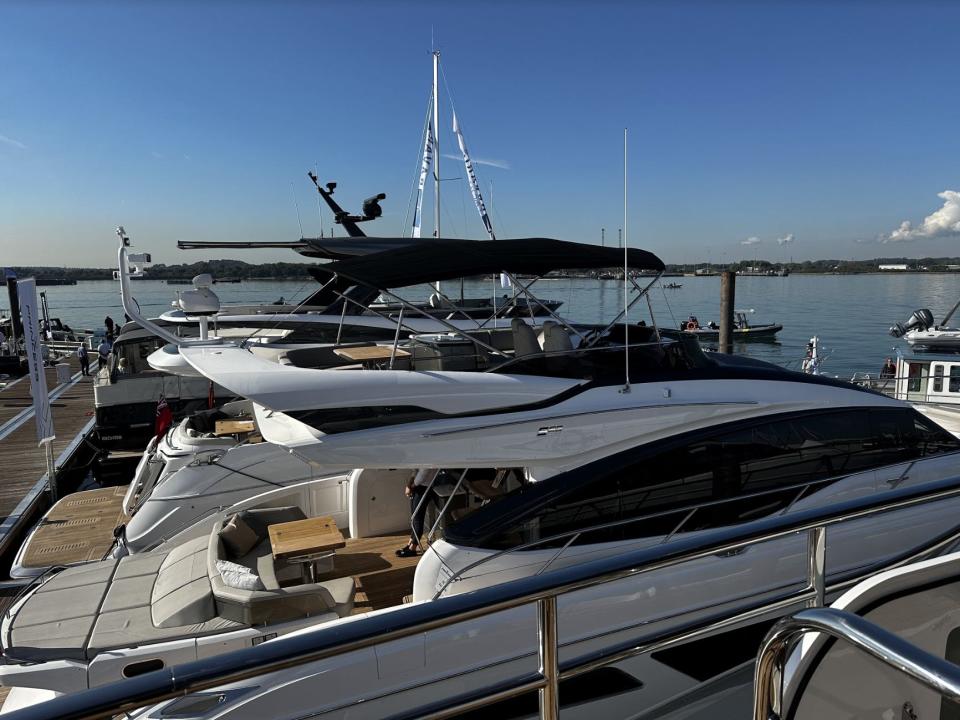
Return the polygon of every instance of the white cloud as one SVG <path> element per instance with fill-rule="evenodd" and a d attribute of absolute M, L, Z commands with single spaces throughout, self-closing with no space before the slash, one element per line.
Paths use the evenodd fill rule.
<path fill-rule="evenodd" d="M 795 236 L 793 233 L 789 233 L 782 237 L 777 238 L 776 243 L 781 246 L 788 244 L 792 244 L 795 240 Z"/>
<path fill-rule="evenodd" d="M 888 234 L 880 235 L 877 239 L 880 243 L 901 242 L 908 242 L 920 239 L 927 239 L 949 237 L 960 235 L 960 192 L 952 190 L 945 190 L 937 195 L 945 202 L 942 207 L 923 219 L 919 227 L 914 227 L 910 221 L 903 221 L 897 229 Z"/>
<path fill-rule="evenodd" d="M 471 156 L 472 163 L 476 165 L 484 165 L 506 170 L 510 170 L 511 167 L 508 161 L 497 159 L 491 159 L 473 156 Z M 461 161 L 463 160 L 462 155 L 448 154 L 443 154 L 442 156 L 449 159 Z"/>
<path fill-rule="evenodd" d="M 3 134 L 0 134 L 0 142 L 22 150 L 28 150 L 27 146 L 23 143 Z"/>
<path fill-rule="evenodd" d="M 742 245 L 755 245 L 761 243 L 760 237 L 753 236 L 739 242 Z"/>
<path fill-rule="evenodd" d="M 164 155 L 162 153 L 155 151 L 151 151 L 151 154 L 153 158 L 158 159 L 163 159 Z"/>

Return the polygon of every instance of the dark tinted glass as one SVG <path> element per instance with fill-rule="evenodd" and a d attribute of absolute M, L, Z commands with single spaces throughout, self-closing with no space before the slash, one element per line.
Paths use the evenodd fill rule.
<path fill-rule="evenodd" d="M 617 541 L 622 539 L 668 535 L 682 522 L 685 532 L 747 521 L 781 510 L 799 497 L 806 482 L 822 481 L 932 454 L 960 449 L 959 440 L 909 408 L 885 409 L 836 411 L 795 417 L 724 431 L 641 459 L 621 469 L 600 476 L 544 506 L 531 520 L 499 534 L 491 544 L 500 547 L 566 534 L 564 538 L 546 542 L 541 547 L 563 546 L 573 531 L 583 531 L 574 544 Z M 588 527 L 622 521 L 621 525 L 593 530 Z"/>

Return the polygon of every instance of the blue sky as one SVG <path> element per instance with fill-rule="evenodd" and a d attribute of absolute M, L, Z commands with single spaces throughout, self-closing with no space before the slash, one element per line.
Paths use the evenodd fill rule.
<path fill-rule="evenodd" d="M 207 253 L 175 251 L 176 240 L 286 240 L 299 237 L 295 194 L 306 234 L 318 233 L 316 196 L 305 174 L 317 165 L 321 179 L 339 182 L 338 199 L 352 210 L 374 192 L 386 192 L 385 213 L 371 234 L 402 234 L 415 172 L 430 80 L 431 27 L 441 50 L 444 72 L 472 154 L 504 166 L 476 165 L 485 195 L 494 184 L 494 225 L 501 237 L 547 236 L 599 243 L 601 226 L 613 240 L 622 222 L 622 131 L 629 127 L 629 242 L 659 253 L 666 261 L 960 255 L 960 197 L 944 191 L 960 191 L 960 97 L 953 83 L 960 5 L 946 2 L 823 2 L 515 2 L 107 3 L 7 2 L 0 5 L 0 264 L 112 265 L 115 226 L 123 223 L 139 247 L 165 263 L 202 259 Z M 483 231 L 461 179 L 443 183 L 443 235 L 481 237 Z M 450 102 L 444 96 L 441 153 L 457 151 L 450 129 Z M 441 176 L 463 178 L 462 163 L 442 157 Z M 238 254 L 250 261 L 297 258 L 288 252 Z M 430 200 L 424 208 L 428 232 L 433 228 Z"/>

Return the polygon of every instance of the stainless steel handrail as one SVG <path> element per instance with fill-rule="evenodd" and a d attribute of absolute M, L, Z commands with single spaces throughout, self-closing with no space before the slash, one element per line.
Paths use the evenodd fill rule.
<path fill-rule="evenodd" d="M 852 499 L 829 508 L 817 508 L 720 529 L 692 538 L 680 538 L 668 544 L 625 553 L 425 603 L 420 603 L 348 623 L 339 623 L 304 634 L 281 638 L 249 648 L 149 673 L 98 688 L 67 695 L 9 714 L 10 720 L 96 720 L 189 694 L 310 663 L 557 597 L 561 595 L 772 540 L 894 510 L 960 497 L 960 475 L 915 487 L 898 488 L 873 497 Z M 469 707 L 481 707 L 495 701 L 549 686 L 540 716 L 553 720 L 551 696 L 555 696 L 561 679 L 686 639 L 708 630 L 727 626 L 738 617 L 715 617 L 709 625 L 663 631 L 640 643 L 633 641 L 558 663 L 559 673 L 551 674 L 551 653 L 556 653 L 556 636 L 549 629 L 550 609 L 539 613 L 539 652 L 543 669 L 534 680 L 526 674 L 508 683 L 475 691 L 472 696 L 449 699 L 429 717 L 449 717 Z M 752 608 L 750 617 L 773 610 L 787 611 L 798 602 L 808 602 L 816 589 L 807 586 L 790 598 L 780 597 Z M 413 715 L 428 716 L 419 709 Z"/>
<path fill-rule="evenodd" d="M 790 654 L 804 634 L 811 632 L 823 633 L 847 642 L 893 669 L 907 676 L 955 702 L 960 702 L 960 667 L 925 651 L 900 637 L 853 613 L 832 608 L 816 608 L 802 611 L 781 620 L 769 632 L 762 645 L 755 667 L 753 720 L 779 720 L 784 717 L 787 709 L 783 692 L 785 665 Z"/>

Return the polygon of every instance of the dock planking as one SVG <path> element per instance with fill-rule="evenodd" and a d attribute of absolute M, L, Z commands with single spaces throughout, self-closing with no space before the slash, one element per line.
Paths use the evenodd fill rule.
<path fill-rule="evenodd" d="M 32 416 L 0 441 L 0 521 L 8 517 L 47 470 L 44 452 L 37 442 L 35 421 Z M 92 377 L 83 377 L 56 397 L 51 404 L 56 438 L 53 444 L 54 456 L 58 456 L 90 420 L 94 411 Z M 29 378 L 26 377 L 0 390 L 0 427 L 32 405 Z M 52 392 L 58 388 L 55 369 L 49 367 L 46 371 L 48 391 Z M 69 359 L 72 374 L 79 373 L 79 362 L 75 356 Z"/>

